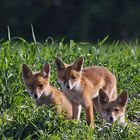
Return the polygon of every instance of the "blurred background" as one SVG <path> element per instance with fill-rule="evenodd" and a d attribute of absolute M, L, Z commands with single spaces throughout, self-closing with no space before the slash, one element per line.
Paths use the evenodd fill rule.
<path fill-rule="evenodd" d="M 94 41 L 99 39 L 103 39 L 105 36 L 109 35 L 109 40 L 130 40 L 135 39 L 140 37 L 140 0 L 68 0 L 9 0 L 0 0 L 0 39 L 7 38 L 7 25 L 9 25 L 11 33 L 11 37 L 18 36 L 22 37 L 27 40 L 32 40 L 31 24 L 33 24 L 34 29 L 36 37 L 38 41 L 44 41 L 47 37 L 51 36 L 56 40 L 64 38 L 67 40 L 71 39 L 79 41 Z"/>

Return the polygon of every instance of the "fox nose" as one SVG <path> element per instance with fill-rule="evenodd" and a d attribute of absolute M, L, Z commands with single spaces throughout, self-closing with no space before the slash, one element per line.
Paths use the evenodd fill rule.
<path fill-rule="evenodd" d="M 70 87 L 67 83 L 66 88 L 69 89 L 70 89 Z"/>
<path fill-rule="evenodd" d="M 38 95 L 36 94 L 34 94 L 34 98 L 37 99 L 38 97 Z"/>
<path fill-rule="evenodd" d="M 113 120 L 114 120 L 112 116 L 110 116 L 110 121 L 113 122 Z"/>

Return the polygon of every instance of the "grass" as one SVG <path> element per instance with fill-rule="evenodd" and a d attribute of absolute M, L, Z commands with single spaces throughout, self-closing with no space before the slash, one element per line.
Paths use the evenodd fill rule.
<path fill-rule="evenodd" d="M 23 139 L 30 140 L 28 139 L 55 140 L 76 140 L 74 139 L 81 140 L 90 140 L 94 139 L 105 140 L 128 140 L 132 139 L 139 140 L 140 138 L 140 47 L 138 43 L 134 43 L 114 42 L 108 45 L 104 44 L 105 39 L 101 41 L 94 45 L 89 43 L 77 43 L 72 40 L 68 44 L 64 44 L 62 40 L 60 43 L 52 42 L 50 43 L 46 42 L 42 44 L 37 42 L 33 43 L 33 42 L 30 43 L 25 40 L 21 38 L 15 38 L 12 40 L 1 40 L 0 43 L 0 139 L 4 140 L 7 139 Z M 41 66 L 47 61 L 51 64 L 52 69 L 51 74 L 51 83 L 56 87 L 60 88 L 57 82 L 56 77 L 56 67 L 54 61 L 55 56 L 61 57 L 66 63 L 71 63 L 81 55 L 84 55 L 85 59 L 84 66 L 97 65 L 105 66 L 109 69 L 116 75 L 118 82 L 118 93 L 122 92 L 122 90 L 127 89 L 129 93 L 129 101 L 127 107 L 127 111 L 126 116 L 128 124 L 125 128 L 116 123 L 111 126 L 110 124 L 106 123 L 101 127 L 100 120 L 98 114 L 95 115 L 95 129 L 88 127 L 85 122 L 85 115 L 83 111 L 82 114 L 81 121 L 69 121 L 64 119 L 63 116 L 56 114 L 55 107 L 51 106 L 46 106 L 36 107 L 33 101 L 25 91 L 22 78 L 21 69 L 21 65 L 24 63 L 30 65 L 33 70 L 40 70 Z"/>

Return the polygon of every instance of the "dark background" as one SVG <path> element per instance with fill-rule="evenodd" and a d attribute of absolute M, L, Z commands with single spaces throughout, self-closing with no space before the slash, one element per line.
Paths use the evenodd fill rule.
<path fill-rule="evenodd" d="M 140 0 L 0 0 L 0 38 L 7 38 L 7 25 L 9 25 L 11 32 L 11 37 L 18 36 L 25 38 L 27 40 L 32 40 L 31 23 L 33 24 L 34 29 L 36 37 L 38 41 L 44 41 L 47 37 L 52 36 L 55 40 L 65 38 L 66 40 L 73 39 L 79 41 L 92 41 L 102 39 L 108 34 L 110 40 L 130 40 L 135 39 L 140 37 Z"/>

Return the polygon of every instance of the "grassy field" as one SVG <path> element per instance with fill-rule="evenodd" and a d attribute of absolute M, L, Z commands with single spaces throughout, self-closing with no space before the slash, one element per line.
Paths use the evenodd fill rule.
<path fill-rule="evenodd" d="M 103 140 L 140 140 L 140 46 L 138 42 L 134 43 L 114 42 L 108 45 L 104 43 L 105 39 L 101 41 L 96 44 L 83 43 L 83 42 L 76 43 L 71 40 L 70 43 L 66 44 L 62 42 L 58 43 L 52 42 L 38 43 L 28 42 L 21 38 L 15 38 L 9 41 L 5 40 L 0 40 L 0 139 L 4 140 L 6 139 L 10 140 L 13 139 L 34 139 L 47 140 L 45 139 L 54 140 L 90 140 L 94 139 Z M 55 56 L 61 57 L 66 63 L 71 63 L 81 55 L 83 55 L 85 59 L 84 66 L 99 65 L 104 66 L 111 70 L 116 76 L 118 81 L 118 93 L 122 92 L 125 88 L 129 94 L 129 101 L 128 101 L 126 117 L 128 124 L 125 128 L 116 123 L 111 126 L 110 124 L 106 123 L 101 127 L 99 115 L 95 112 L 95 129 L 88 127 L 85 122 L 85 116 L 84 111 L 82 112 L 81 121 L 70 121 L 66 120 L 55 112 L 55 108 L 52 106 L 46 106 L 36 107 L 33 100 L 30 97 L 25 91 L 22 78 L 21 69 L 21 65 L 24 63 L 30 65 L 33 70 L 39 70 L 44 63 L 49 62 L 52 68 L 51 75 L 51 83 L 56 87 L 60 88 L 57 82 L 56 77 L 56 67 L 54 61 Z"/>

